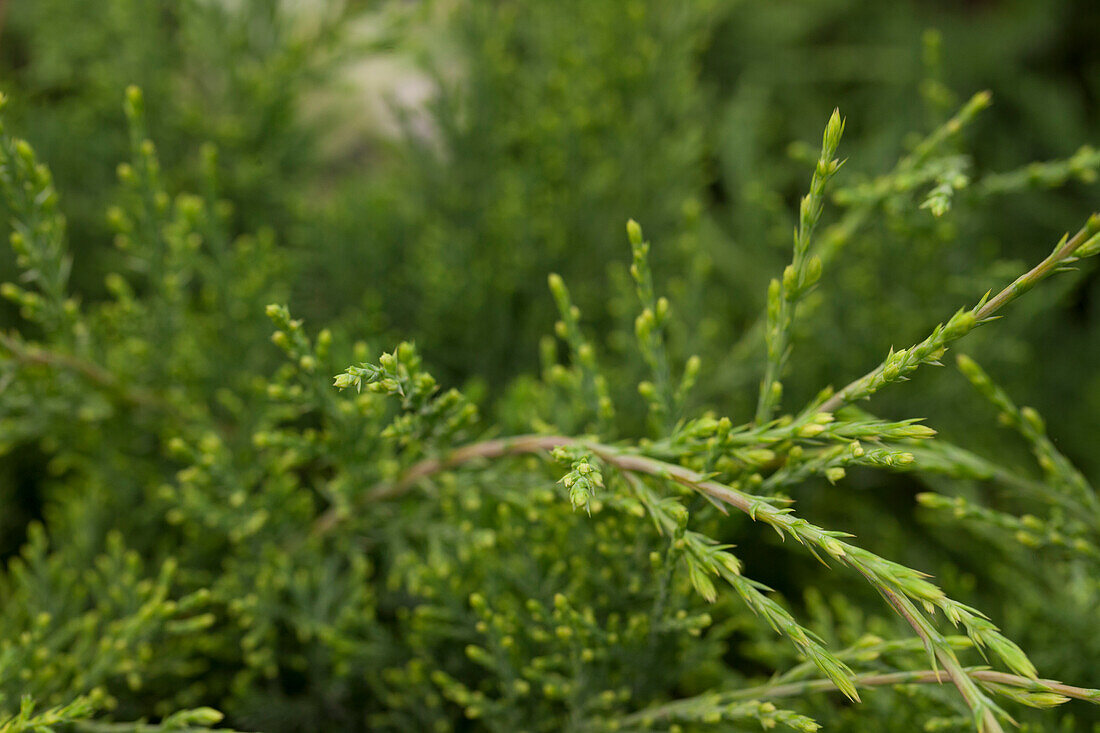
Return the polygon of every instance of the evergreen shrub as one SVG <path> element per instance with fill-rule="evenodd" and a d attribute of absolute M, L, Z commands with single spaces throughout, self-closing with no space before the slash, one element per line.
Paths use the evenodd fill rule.
<path fill-rule="evenodd" d="M 993 99 L 988 91 L 958 101 L 942 77 L 939 34 L 925 34 L 920 91 L 929 122 L 877 171 L 872 155 L 843 159 L 853 129 L 834 111 L 817 145 L 797 143 L 755 178 L 733 165 L 751 119 L 714 130 L 702 116 L 721 107 L 703 66 L 738 49 L 720 42 L 741 12 L 714 2 L 480 3 L 441 21 L 398 8 L 393 29 L 431 28 L 454 44 L 426 62 L 438 85 L 424 134 L 411 119 L 376 177 L 363 179 L 320 154 L 326 127 L 301 111 L 313 74 L 356 46 L 356 4 L 323 3 L 333 12 L 306 33 L 257 4 L 181 3 L 156 20 L 143 3 L 111 0 L 117 33 L 88 33 L 68 49 L 34 10 L 18 10 L 15 31 L 63 59 L 119 41 L 148 67 L 149 96 L 130 85 L 118 121 L 104 94 L 134 67 L 108 59 L 66 104 L 34 106 L 33 84 L 49 78 L 51 54 L 31 54 L 0 117 L 0 179 L 16 272 L 0 289 L 19 325 L 0 333 L 0 449 L 4 471 L 0 600 L 0 731 L 343 730 L 641 731 L 796 730 L 1089 730 L 1097 721 L 1100 501 L 1088 476 L 1069 456 L 1090 442 L 1087 388 L 1051 424 L 997 383 L 1013 363 L 1044 373 L 1044 357 L 1020 358 L 1037 329 L 1011 331 L 1013 321 L 1049 321 L 1060 336 L 1076 328 L 1051 306 L 1085 290 L 1100 243 L 1100 217 L 1058 190 L 1094 180 L 1100 156 L 1089 146 L 1048 161 L 989 171 L 967 137 Z M 91 113 L 105 135 L 50 136 L 77 204 L 71 218 L 49 168 L 14 128 Z M 1032 204 L 1051 200 L 1084 224 L 1060 238 L 1047 226 L 1043 252 L 1013 241 L 1006 261 L 993 246 Z M 829 23 L 840 10 L 800 10 L 793 37 Z M 228 71 L 196 51 L 207 41 L 228 59 L 267 60 Z M 149 26 L 190 53 L 177 57 L 134 31 Z M 745 88 L 723 102 L 730 114 L 758 108 Z M 228 83 L 214 95 L 185 83 L 206 73 Z M 710 179 L 737 182 L 735 201 L 723 204 Z M 101 180 L 108 155 L 123 155 L 112 185 Z M 1042 399 L 1071 403 L 1049 379 Z M 64 151 L 87 144 L 83 167 Z"/>

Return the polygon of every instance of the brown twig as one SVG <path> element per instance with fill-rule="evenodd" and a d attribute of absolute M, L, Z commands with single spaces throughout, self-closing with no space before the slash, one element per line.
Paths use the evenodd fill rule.
<path fill-rule="evenodd" d="M 1011 674 L 978 668 L 964 668 L 964 672 L 970 677 L 981 682 L 1011 686 L 1034 692 L 1047 692 L 1094 703 L 1100 702 L 1100 691 L 1066 685 L 1054 680 L 1043 679 L 1035 680 Z M 764 685 L 713 695 L 721 704 L 743 700 L 777 699 L 810 693 L 837 690 L 835 683 L 827 679 L 814 679 L 775 685 Z M 950 681 L 946 674 L 938 670 L 918 670 L 888 673 L 872 673 L 857 675 L 853 681 L 860 687 L 877 687 L 904 684 L 945 684 Z M 627 725 L 649 719 L 656 720 L 669 717 L 679 710 L 696 704 L 694 699 L 676 701 L 634 713 L 620 721 Z"/>
<path fill-rule="evenodd" d="M 440 472 L 476 460 L 550 451 L 557 447 L 574 445 L 586 448 L 607 463 L 623 470 L 666 478 L 691 487 L 718 500 L 748 512 L 750 502 L 744 500 L 744 496 L 719 483 L 707 480 L 693 470 L 638 455 L 625 453 L 614 447 L 567 436 L 553 435 L 523 435 L 475 443 L 456 449 L 445 457 L 427 459 L 414 465 L 396 481 L 378 484 L 367 491 L 361 501 L 365 504 L 395 497 L 407 491 L 419 480 Z M 319 517 L 313 531 L 319 535 L 327 532 L 342 520 L 343 516 L 336 508 L 331 508 Z"/>
<path fill-rule="evenodd" d="M 22 364 L 47 366 L 73 372 L 81 376 L 101 389 L 114 393 L 124 401 L 136 406 L 153 408 L 159 410 L 171 410 L 171 407 L 154 394 L 144 389 L 125 386 L 114 374 L 100 366 L 67 354 L 51 351 L 27 344 L 16 337 L 0 332 L 0 346 L 8 351 L 15 360 Z"/>

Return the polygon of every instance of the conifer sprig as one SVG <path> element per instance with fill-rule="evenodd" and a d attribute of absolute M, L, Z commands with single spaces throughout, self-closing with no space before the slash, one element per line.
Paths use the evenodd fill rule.
<path fill-rule="evenodd" d="M 1017 406 L 1003 389 L 996 385 L 985 371 L 971 357 L 960 353 L 957 358 L 957 364 L 960 371 L 987 401 L 998 409 L 1001 422 L 1019 432 L 1029 444 L 1036 459 L 1047 478 L 1049 485 L 1067 494 L 1070 499 L 1086 506 L 1093 515 L 1100 518 L 1100 503 L 1095 490 L 1084 476 L 1055 446 L 1047 434 L 1045 422 L 1034 408 Z"/>
<path fill-rule="evenodd" d="M 963 162 L 958 156 L 941 150 L 974 121 L 980 112 L 990 105 L 992 97 L 988 90 L 976 94 L 948 120 L 935 128 L 915 145 L 912 152 L 898 159 L 890 170 L 868 181 L 858 183 L 836 190 L 832 197 L 833 202 L 846 209 L 837 221 L 826 228 L 817 236 L 818 245 L 815 249 L 823 267 L 827 267 L 870 219 L 874 209 L 892 197 L 907 195 L 934 180 L 948 169 L 960 168 Z M 742 363 L 762 342 L 766 343 L 768 315 L 765 311 L 741 337 L 731 349 L 728 360 Z"/>
<path fill-rule="evenodd" d="M 7 203 L 12 219 L 10 242 L 24 281 L 33 285 L 34 291 L 12 283 L 4 283 L 0 291 L 5 298 L 17 304 L 24 318 L 37 322 L 63 340 L 71 341 L 78 318 L 78 304 L 66 293 L 73 260 L 67 251 L 65 239 L 65 219 L 58 209 L 58 198 L 49 169 L 38 161 L 33 149 L 27 141 L 8 136 L 0 119 L 0 191 Z M 0 93 L 0 113 L 6 103 L 5 97 Z"/>
<path fill-rule="evenodd" d="M 991 173 L 980 179 L 975 186 L 978 192 L 985 195 L 1001 195 L 1036 188 L 1048 188 L 1062 185 L 1071 180 L 1076 180 L 1086 183 L 1093 183 L 1097 177 L 1097 171 L 1100 166 L 1100 151 L 1089 145 L 1084 145 L 1068 158 L 1064 159 L 1030 163 L 1018 169 L 1000 173 Z"/>
<path fill-rule="evenodd" d="M 772 280 L 768 289 L 767 319 L 767 362 L 758 400 L 756 418 L 758 424 L 770 420 L 782 397 L 781 379 L 789 357 L 791 330 L 799 301 L 820 278 L 822 270 L 821 258 L 810 254 L 812 236 L 819 220 L 824 206 L 826 186 L 842 165 L 842 161 L 833 158 L 843 133 L 844 121 L 835 109 L 825 128 L 820 155 L 812 175 L 809 191 L 800 202 L 798 226 L 794 235 L 794 250 L 792 262 L 785 269 L 781 279 Z"/>
<path fill-rule="evenodd" d="M 602 473 L 591 454 L 575 446 L 561 446 L 553 450 L 553 456 L 558 462 L 569 466 L 569 471 L 560 481 L 569 494 L 571 504 L 575 508 L 588 508 L 589 503 L 604 486 Z"/>
<path fill-rule="evenodd" d="M 906 379 L 908 375 L 923 364 L 938 364 L 948 345 L 968 334 L 975 328 L 994 319 L 998 311 L 1051 275 L 1082 258 L 1094 255 L 1100 248 L 1100 214 L 1094 214 L 1073 237 L 1065 236 L 1045 259 L 991 298 L 988 293 L 973 308 L 960 310 L 945 323 L 937 326 L 925 340 L 908 349 L 891 352 L 879 366 L 826 399 L 807 408 L 806 413 L 832 412 L 844 405 L 868 398 L 887 384 Z"/>
<path fill-rule="evenodd" d="M 559 275 L 552 274 L 548 276 L 549 288 L 560 313 L 560 319 L 555 325 L 555 334 L 570 347 L 579 393 L 595 418 L 598 426 L 607 427 L 614 414 L 614 407 L 610 397 L 606 379 L 599 371 L 594 348 L 585 337 L 580 326 L 580 309 L 573 304 L 567 286 Z"/>
<path fill-rule="evenodd" d="M 675 416 L 676 400 L 686 390 L 682 389 L 674 393 L 665 342 L 664 332 L 668 322 L 670 305 L 666 297 L 656 297 L 649 260 L 650 243 L 644 241 L 642 229 L 636 221 L 630 220 L 627 225 L 627 231 L 632 250 L 633 260 L 630 270 L 643 311 L 635 318 L 635 333 L 642 356 L 652 372 L 652 381 L 639 383 L 639 391 L 649 406 L 651 423 L 658 432 L 662 433 L 668 430 Z"/>

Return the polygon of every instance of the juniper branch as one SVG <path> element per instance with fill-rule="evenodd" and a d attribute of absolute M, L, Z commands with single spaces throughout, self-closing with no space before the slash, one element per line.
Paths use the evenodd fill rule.
<path fill-rule="evenodd" d="M 465 446 L 444 457 L 425 460 L 415 465 L 395 482 L 380 484 L 366 493 L 367 500 L 392 497 L 406 491 L 421 479 L 471 461 L 528 453 L 544 452 L 563 447 L 583 448 L 607 464 L 623 471 L 646 475 L 677 483 L 736 509 L 753 519 L 769 525 L 781 535 L 794 538 L 820 559 L 819 551 L 860 573 L 914 629 L 952 678 L 986 733 L 1001 731 L 993 713 L 997 708 L 963 673 L 950 645 L 913 603 L 920 603 L 928 609 L 939 608 L 953 624 L 962 624 L 970 638 L 979 646 L 988 647 L 1015 672 L 1033 678 L 1037 677 L 1034 667 L 1021 650 L 978 612 L 949 598 L 921 573 L 883 558 L 844 541 L 846 533 L 826 530 L 794 515 L 777 500 L 751 494 L 717 482 L 696 471 L 612 446 L 564 436 L 540 436 L 530 435 L 486 441 Z M 320 517 L 314 529 L 318 533 L 327 532 L 342 519 L 339 514 L 326 513 Z"/>
<path fill-rule="evenodd" d="M 683 708 L 698 705 L 718 705 L 743 700 L 756 699 L 763 700 L 802 696 L 806 694 L 836 690 L 835 684 L 827 679 L 811 679 L 779 684 L 771 683 L 727 692 L 706 694 L 699 697 L 676 701 L 638 711 L 624 718 L 622 722 L 629 725 L 646 719 L 661 720 Z M 1046 679 L 1037 680 L 978 667 L 967 667 L 963 671 L 978 682 L 1009 686 L 1037 693 L 1045 693 L 1100 704 L 1100 690 L 1077 687 Z M 944 672 L 930 669 L 882 673 L 876 672 L 856 675 L 853 680 L 858 687 L 886 687 L 908 684 L 945 684 L 950 681 Z"/>
<path fill-rule="evenodd" d="M 975 95 L 948 121 L 936 128 L 918 143 L 910 154 L 899 159 L 891 170 L 875 178 L 870 182 L 838 190 L 832 197 L 835 203 L 848 208 L 837 221 L 824 229 L 818 237 L 817 253 L 824 267 L 828 266 L 869 218 L 874 209 L 889 196 L 911 191 L 935 177 L 940 167 L 924 165 L 932 154 L 974 120 L 979 112 L 989 106 L 992 96 L 987 90 Z M 734 363 L 743 363 L 757 348 L 762 341 L 767 327 L 767 317 L 764 313 L 745 331 L 728 353 L 727 360 Z"/>
<path fill-rule="evenodd" d="M 798 302 L 820 278 L 822 267 L 820 258 L 810 256 L 811 239 L 823 209 L 825 186 L 843 163 L 833 158 L 843 132 L 844 124 L 838 110 L 834 110 L 823 135 L 821 152 L 812 176 L 809 193 L 801 200 L 798 227 L 795 233 L 792 263 L 786 267 L 781 280 L 771 280 L 768 291 L 767 326 L 766 336 L 767 361 L 758 399 L 756 423 L 769 421 L 780 401 L 782 393 L 781 379 L 789 357 L 790 337 Z"/>
<path fill-rule="evenodd" d="M 643 309 L 635 321 L 635 332 L 642 355 L 651 369 L 653 382 L 644 382 L 639 385 L 639 391 L 648 401 L 652 425 L 660 431 L 667 431 L 675 418 L 674 411 L 676 399 L 673 391 L 664 335 L 669 313 L 669 301 L 665 298 L 656 296 L 648 257 L 650 246 L 644 239 L 641 226 L 631 219 L 627 226 L 629 240 L 632 247 L 633 260 L 630 271 L 636 285 L 636 291 Z"/>
<path fill-rule="evenodd" d="M 871 577 L 861 571 L 869 582 L 876 587 L 887 601 L 906 621 L 922 641 L 931 655 L 942 664 L 948 677 L 957 689 L 972 712 L 976 728 L 983 733 L 1004 733 L 994 712 L 999 710 L 977 687 L 972 679 L 962 667 L 950 646 L 945 644 L 934 629 L 930 629 L 927 622 L 911 604 L 889 588 L 878 586 Z"/>
<path fill-rule="evenodd" d="M 1030 407 L 1018 407 L 1004 391 L 994 383 L 981 367 L 971 358 L 961 353 L 957 358 L 958 367 L 963 374 L 980 393 L 1000 411 L 1001 420 L 1021 434 L 1030 445 L 1033 453 L 1051 484 L 1059 489 L 1059 494 L 1068 494 L 1067 498 L 1075 502 L 1082 502 L 1093 515 L 1100 515 L 1100 503 L 1094 490 L 1082 473 L 1059 451 L 1047 435 L 1044 421 L 1037 411 Z"/>
<path fill-rule="evenodd" d="M 880 365 L 819 404 L 811 404 L 804 414 L 832 412 L 849 403 L 868 398 L 888 383 L 902 380 L 922 364 L 937 362 L 950 344 L 966 335 L 976 327 L 992 320 L 997 312 L 1064 266 L 1076 261 L 1081 256 L 1089 256 L 1099 251 L 1100 214 L 1093 214 L 1085 225 L 1072 237 L 1064 237 L 1047 257 L 992 298 L 984 297 L 972 309 L 959 311 L 945 324 L 938 325 L 925 340 L 908 349 L 891 353 Z"/>
<path fill-rule="evenodd" d="M 1100 166 L 1100 152 L 1089 145 L 1083 145 L 1071 156 L 1065 159 L 1031 163 L 1015 170 L 1005 172 L 988 174 L 979 181 L 976 187 L 979 193 L 986 195 L 997 195 L 1015 192 L 1032 188 L 1059 186 L 1071 179 L 1077 179 L 1087 183 L 1095 182 L 1097 175 L 1097 170 Z"/>
<path fill-rule="evenodd" d="M 16 337 L 0 332 L 0 347 L 7 350 L 13 360 L 22 364 L 46 366 L 73 372 L 105 391 L 116 395 L 124 402 L 137 406 L 153 408 L 159 410 L 172 410 L 171 406 L 149 391 L 140 388 L 126 386 L 113 373 L 98 365 L 67 354 L 27 344 Z"/>

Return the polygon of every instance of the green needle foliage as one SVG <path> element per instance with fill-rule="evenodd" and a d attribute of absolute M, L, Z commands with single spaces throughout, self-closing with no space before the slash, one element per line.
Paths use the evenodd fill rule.
<path fill-rule="evenodd" d="M 302 32 L 263 4 L 162 6 L 174 29 L 140 44 L 138 59 L 171 73 L 122 94 L 121 115 L 83 99 L 113 136 L 86 159 L 115 155 L 116 183 L 67 196 L 30 143 L 20 138 L 28 88 L 50 81 L 48 57 L 27 62 L 10 113 L 0 101 L 0 180 L 16 273 L 0 289 L 19 325 L 0 332 L 0 463 L 27 485 L 5 486 L 0 606 L 0 732 L 264 730 L 709 731 L 1086 730 L 1100 718 L 1094 635 L 1100 580 L 1100 496 L 1058 438 L 1065 433 L 1010 397 L 1004 345 L 1025 343 L 1035 332 L 1009 331 L 1082 282 L 1100 248 L 1100 215 L 1062 201 L 1057 213 L 1084 222 L 1037 258 L 987 266 L 983 206 L 1015 218 L 1012 202 L 1095 177 L 1100 157 L 1091 149 L 989 174 L 964 136 L 993 101 L 988 91 L 958 102 L 942 78 L 939 34 L 926 34 L 919 92 L 928 120 L 899 153 L 845 157 L 861 118 L 832 112 L 817 150 L 798 144 L 750 183 L 734 164 L 763 75 L 725 101 L 738 124 L 711 139 L 701 119 L 718 92 L 696 82 L 697 52 L 744 17 L 716 2 L 482 3 L 443 21 L 455 46 L 433 59 L 438 85 L 424 134 L 408 109 L 398 168 L 366 184 L 296 148 L 311 128 L 294 104 L 316 70 L 340 55 L 357 4 L 324 3 L 323 22 Z M 251 65 L 220 72 L 198 53 L 176 61 L 160 47 L 180 32 L 229 38 Z M 357 298 L 319 306 L 295 276 L 322 272 L 367 218 L 371 246 L 333 267 L 330 299 Z M 711 164 L 738 190 L 722 220 L 700 181 Z M 111 22 L 126 30 L 152 21 L 142 4 L 113 0 Z M 430 28 L 439 20 L 399 7 L 372 20 Z M 880 270 L 892 276 L 902 314 L 874 299 Z M 446 54 L 471 50 L 461 86 L 449 84 Z M 935 370 L 962 339 L 990 368 L 964 355 L 933 382 Z M 14 15 L 17 32 L 50 36 L 25 6 Z M 835 18 L 825 7 L 795 11 L 807 30 Z M 986 422 L 1010 429 L 1003 446 L 982 445 Z M 210 119 L 193 84 L 211 71 Z M 770 12 L 751 17 L 749 46 Z M 883 244 L 888 232 L 904 238 L 905 252 Z M 106 232 L 113 251 L 84 246 Z M 94 50 L 111 39 L 79 35 Z M 105 60 L 102 79 L 122 73 Z"/>
<path fill-rule="evenodd" d="M 822 269 L 821 257 L 809 255 L 812 235 L 824 209 L 824 194 L 827 183 L 841 167 L 841 161 L 833 159 L 843 133 L 844 123 L 835 109 L 824 132 L 821 153 L 813 173 L 809 192 L 800 202 L 798 226 L 794 239 L 794 255 L 792 263 L 784 270 L 782 278 L 771 280 L 768 291 L 767 320 L 767 339 L 768 360 L 758 402 L 756 418 L 758 422 L 765 422 L 771 418 L 782 396 L 782 385 L 779 379 L 789 358 L 790 331 L 794 320 L 797 303 L 820 278 Z"/>
<path fill-rule="evenodd" d="M 217 306 L 247 293 L 225 276 L 203 280 L 205 257 L 224 257 L 206 237 L 216 203 L 185 195 L 172 202 L 160 186 L 155 148 L 144 136 L 142 94 L 131 88 L 125 101 L 133 138 L 132 162 L 119 168 L 126 203 L 111 215 L 147 294 L 139 300 L 124 274 L 116 276 L 116 300 L 85 312 L 65 294 L 69 259 L 48 173 L 24 141 L 3 138 L 0 172 L 15 220 L 12 239 L 29 286 L 4 289 L 46 336 L 41 344 L 5 335 L 10 385 L 5 400 L 8 445 L 36 436 L 53 447 L 59 499 L 48 531 L 35 525 L 20 559 L 9 564 L 5 593 L 11 639 L 4 648 L 14 688 L 44 705 L 64 705 L 35 718 L 29 704 L 12 711 L 12 730 L 112 716 L 124 699 L 134 715 L 164 715 L 160 729 L 219 721 L 217 714 L 173 712 L 211 699 L 259 725 L 265 687 L 302 674 L 306 700 L 345 699 L 369 695 L 361 723 L 449 727 L 455 713 L 490 725 L 609 730 L 756 720 L 760 725 L 816 730 L 812 716 L 777 707 L 769 698 L 793 694 L 778 680 L 747 701 L 704 692 L 698 699 L 661 706 L 670 689 L 650 672 L 694 658 L 713 659 L 722 632 L 703 644 L 702 631 L 729 624 L 739 614 L 719 600 L 721 584 L 853 702 L 882 679 L 953 684 L 976 730 L 1002 731 L 1008 703 L 1044 707 L 1098 694 L 1042 680 L 1026 654 L 979 611 L 950 597 L 922 573 L 880 556 L 796 514 L 786 494 L 817 475 L 838 483 L 851 466 L 910 471 L 917 458 L 908 446 L 937 440 L 917 421 L 887 422 L 841 409 L 939 359 L 948 347 L 1049 274 L 1100 249 L 1100 216 L 1001 292 L 956 315 L 912 349 L 894 352 L 876 369 L 836 393 L 826 390 L 799 413 L 771 420 L 782 362 L 769 362 L 761 414 L 743 427 L 708 415 L 675 419 L 699 367 L 689 363 L 675 392 L 664 337 L 669 301 L 657 297 L 639 225 L 627 226 L 642 312 L 635 323 L 641 355 L 654 375 L 638 389 L 649 403 L 655 439 L 614 439 L 608 384 L 561 277 L 550 279 L 572 365 L 545 383 L 548 403 L 563 398 L 589 432 L 575 437 L 556 433 L 552 414 L 535 421 L 536 434 L 484 440 L 476 407 L 455 389 L 442 393 L 411 343 L 336 375 L 336 388 L 356 387 L 356 400 L 339 400 L 325 384 L 334 338 L 326 330 L 313 339 L 284 306 L 267 305 L 276 344 L 289 359 L 273 378 L 207 405 L 189 398 L 212 378 L 193 346 Z M 846 566 L 876 591 L 920 643 L 924 658 L 911 653 L 898 669 L 861 670 L 796 617 L 768 587 L 744 575 L 744 563 L 717 539 L 731 510 L 768 526 L 826 565 Z M 971 360 L 962 360 L 964 372 L 1032 445 L 1047 476 L 1039 490 L 1089 508 L 1092 520 L 1009 516 L 926 494 L 925 505 L 955 507 L 956 516 L 1007 529 L 1028 546 L 1066 545 L 1094 561 L 1097 498 L 1085 479 L 1053 448 L 1035 411 L 1017 409 Z M 769 342 L 787 342 L 796 302 L 821 272 L 807 252 L 843 123 L 834 113 L 803 211 L 794 263 L 771 288 Z M 516 456 L 543 454 L 566 465 L 561 504 L 542 461 L 514 463 Z M 38 587 L 51 578 L 70 600 L 58 609 Z M 106 554 L 87 553 L 98 542 L 88 512 L 102 517 Z M 990 668 L 965 666 L 961 654 L 972 647 L 987 656 Z M 226 418 L 251 429 L 250 442 L 225 431 Z M 133 692 L 157 688 L 155 707 L 143 709 Z M 72 424 L 72 416 L 100 427 L 93 438 Z M 154 511 L 117 514 L 135 499 Z M 241 404 L 258 387 L 268 406 Z M 141 350 L 153 333 L 169 349 Z M 944 634 L 952 626 L 965 632 L 966 645 Z M 49 663 L 16 662 L 23 654 Z M 105 440 L 120 429 L 129 440 Z"/>

